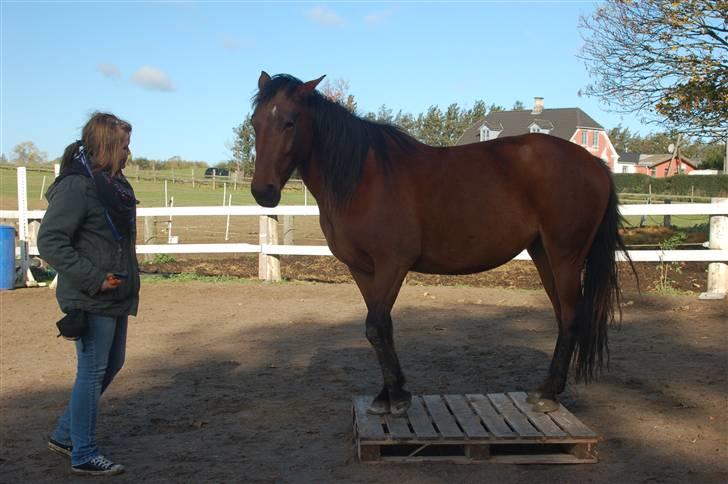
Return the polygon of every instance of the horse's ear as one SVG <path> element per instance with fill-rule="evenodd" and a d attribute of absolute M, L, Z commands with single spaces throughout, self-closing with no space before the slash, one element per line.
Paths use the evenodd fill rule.
<path fill-rule="evenodd" d="M 261 71 L 261 74 L 258 81 L 258 86 L 259 90 L 262 90 L 265 85 L 269 82 L 271 78 L 268 73 L 264 72 L 266 71 Z"/>
<path fill-rule="evenodd" d="M 318 84 L 324 79 L 325 75 L 324 75 L 319 78 L 309 81 L 299 86 L 296 90 L 296 94 L 301 95 L 307 95 L 314 91 Z"/>

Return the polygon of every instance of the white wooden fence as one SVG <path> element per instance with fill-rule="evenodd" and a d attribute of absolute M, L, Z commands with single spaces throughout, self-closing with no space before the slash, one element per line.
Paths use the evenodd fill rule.
<path fill-rule="evenodd" d="M 278 244 L 277 216 L 319 216 L 318 206 L 304 206 L 280 206 L 273 208 L 254 206 L 217 206 L 140 208 L 137 212 L 138 217 L 223 216 L 260 216 L 259 244 L 234 243 L 178 244 L 137 244 L 137 254 L 168 254 L 259 253 L 259 278 L 269 280 L 280 280 L 279 255 L 304 255 L 327 256 L 332 254 L 328 246 L 286 245 Z M 709 250 L 628 250 L 630 258 L 636 262 L 709 262 L 708 293 L 716 296 L 725 295 L 728 282 L 728 199 L 714 199 L 714 203 L 620 205 L 620 210 L 623 216 L 640 215 L 711 215 L 710 239 L 706 245 Z M 21 258 L 21 269 L 26 270 L 28 255 L 38 255 L 37 247 L 28 245 L 28 220 L 41 220 L 45 212 L 41 210 L 27 210 L 27 195 L 18 199 L 19 210 L 0 210 L 0 219 L 17 219 L 19 229 L 19 247 L 17 251 Z M 25 194 L 25 171 L 21 166 L 18 170 L 18 194 Z M 531 260 L 526 250 L 516 256 L 515 260 Z M 619 260 L 626 260 L 623 253 L 618 253 Z"/>

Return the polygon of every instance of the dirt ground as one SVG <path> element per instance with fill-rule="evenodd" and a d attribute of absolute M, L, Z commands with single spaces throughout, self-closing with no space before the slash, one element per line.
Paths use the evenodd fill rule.
<path fill-rule="evenodd" d="M 97 435 L 103 451 L 127 467 L 127 473 L 112 479 L 116 482 L 354 482 L 443 483 L 480 482 L 725 482 L 728 478 L 728 416 L 726 399 L 728 384 L 728 304 L 724 301 L 700 301 L 693 295 L 673 296 L 627 293 L 622 330 L 610 332 L 611 368 L 598 382 L 588 385 L 570 383 L 563 402 L 585 423 L 601 435 L 599 463 L 568 466 L 484 464 L 360 464 L 355 456 L 350 409 L 352 395 L 376 393 L 380 385 L 380 371 L 363 332 L 364 306 L 355 285 L 296 282 L 273 284 L 242 280 L 238 282 L 150 282 L 143 285 L 140 317 L 131 318 L 126 365 L 102 400 Z M 417 394 L 500 392 L 531 389 L 543 379 L 555 338 L 555 323 L 544 291 L 406 284 L 394 309 L 395 337 L 410 391 Z M 40 288 L 0 292 L 0 482 L 54 482 L 72 480 L 68 461 L 44 448 L 49 434 L 68 399 L 76 362 L 71 343 L 55 337 L 53 322 L 60 317 L 52 290 Z"/>

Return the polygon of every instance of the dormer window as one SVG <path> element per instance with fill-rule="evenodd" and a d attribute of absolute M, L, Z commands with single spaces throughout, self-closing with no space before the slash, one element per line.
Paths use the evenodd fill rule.
<path fill-rule="evenodd" d="M 487 125 L 483 124 L 480 128 L 479 136 L 481 141 L 486 141 L 496 139 L 499 135 L 503 129 L 498 130 L 496 129 L 490 129 Z"/>
<path fill-rule="evenodd" d="M 538 133 L 549 134 L 554 127 L 553 123 L 547 120 L 543 120 L 537 119 L 530 124 L 528 128 L 530 133 Z"/>

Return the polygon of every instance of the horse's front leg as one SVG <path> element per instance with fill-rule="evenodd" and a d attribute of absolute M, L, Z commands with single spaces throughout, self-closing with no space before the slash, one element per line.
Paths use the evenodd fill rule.
<path fill-rule="evenodd" d="M 365 273 L 352 269 L 352 274 L 360 289 L 367 305 L 368 311 L 366 322 L 366 336 L 374 350 L 379 362 L 383 377 L 384 385 L 382 389 L 369 406 L 368 412 L 374 414 L 381 414 L 390 413 L 396 417 L 405 414 L 411 403 L 411 395 L 408 391 L 404 390 L 405 380 L 394 345 L 391 311 L 407 271 L 402 268 L 398 270 L 382 271 L 371 273 Z"/>

